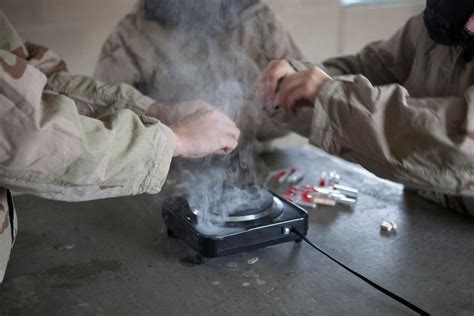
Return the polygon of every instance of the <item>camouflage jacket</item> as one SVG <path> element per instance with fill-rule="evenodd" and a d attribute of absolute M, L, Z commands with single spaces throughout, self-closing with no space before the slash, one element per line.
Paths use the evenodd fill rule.
<path fill-rule="evenodd" d="M 79 201 L 145 193 L 156 193 L 160 191 L 167 174 L 175 145 L 175 136 L 169 128 L 152 118 L 141 116 L 154 101 L 127 85 L 107 85 L 83 76 L 75 76 L 67 73 L 66 64 L 56 55 L 46 48 L 22 41 L 0 10 L 0 283 L 3 278 L 16 231 L 13 205 L 7 189 L 14 190 L 56 200 Z"/>
<path fill-rule="evenodd" d="M 356 55 L 331 59 L 324 62 L 322 66 L 334 78 L 324 85 L 316 99 L 312 117 L 311 128 L 305 131 L 313 144 L 331 153 L 360 164 L 381 177 L 399 182 L 412 189 L 424 191 L 423 195 L 474 217 L 474 61 L 465 61 L 462 48 L 438 45 L 429 38 L 421 15 L 412 18 L 389 40 L 370 44 Z M 301 71 L 314 64 L 291 61 L 294 67 Z"/>
<path fill-rule="evenodd" d="M 135 87 L 145 94 L 161 102 L 171 104 L 194 99 L 201 99 L 220 108 L 226 103 L 234 103 L 243 98 L 256 113 L 257 121 L 252 123 L 265 128 L 259 128 L 261 139 L 282 135 L 283 131 L 264 115 L 261 115 L 261 108 L 253 104 L 254 84 L 262 69 L 273 59 L 290 58 L 301 59 L 301 54 L 290 35 L 268 7 L 259 1 L 249 6 L 240 13 L 223 34 L 213 35 L 199 29 L 191 31 L 165 25 L 155 20 L 146 19 L 144 1 L 140 0 L 135 8 L 121 20 L 104 44 L 94 75 L 97 79 L 111 83 L 125 82 Z M 248 119 L 250 115 L 243 115 Z M 240 126 L 244 132 L 245 127 Z"/>

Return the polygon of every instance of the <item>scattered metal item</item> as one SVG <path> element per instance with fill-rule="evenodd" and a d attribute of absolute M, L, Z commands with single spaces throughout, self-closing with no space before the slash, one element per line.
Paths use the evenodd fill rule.
<path fill-rule="evenodd" d="M 333 186 L 333 189 L 339 191 L 343 194 L 347 196 L 352 198 L 357 199 L 357 198 L 359 191 L 356 189 L 338 184 Z"/>
<path fill-rule="evenodd" d="M 395 231 L 397 229 L 397 225 L 392 221 L 389 222 L 385 221 L 380 225 L 381 230 L 389 233 Z"/>
<path fill-rule="evenodd" d="M 265 280 L 257 279 L 256 281 L 257 285 L 262 285 L 266 284 L 266 281 Z"/>
<path fill-rule="evenodd" d="M 303 185 L 305 186 L 290 186 L 283 194 L 284 198 L 297 204 L 304 207 L 315 208 L 317 205 L 334 206 L 338 204 L 342 205 L 351 206 L 355 205 L 357 201 L 356 190 L 348 187 L 344 187 L 345 191 L 338 190 L 333 187 L 327 187 L 323 188 L 314 186 Z"/>
<path fill-rule="evenodd" d="M 297 170 L 297 169 L 293 167 L 291 168 L 283 169 L 272 172 L 269 177 L 271 179 L 276 183 L 280 185 L 285 183 L 296 184 L 303 180 L 304 176 L 302 172 Z"/>
<path fill-rule="evenodd" d="M 250 259 L 246 262 L 251 265 L 252 265 L 256 263 L 259 259 L 258 257 L 255 257 Z"/>
<path fill-rule="evenodd" d="M 323 171 L 321 174 L 320 180 L 319 182 L 319 186 L 322 187 L 326 187 L 328 184 L 328 177 L 327 172 Z"/>
<path fill-rule="evenodd" d="M 303 207 L 309 208 L 313 209 L 317 207 L 317 204 L 315 203 L 311 203 L 300 200 L 296 200 L 295 203 L 300 206 Z"/>
<path fill-rule="evenodd" d="M 293 167 L 293 171 L 291 175 L 288 179 L 288 182 L 291 184 L 296 184 L 303 180 L 304 176 L 304 174 L 303 173 L 299 171 L 294 168 Z"/>
<path fill-rule="evenodd" d="M 313 198 L 313 201 L 318 205 L 330 206 L 334 206 L 338 203 L 337 202 L 335 199 L 328 197 L 320 196 L 316 196 L 318 197 Z"/>
<path fill-rule="evenodd" d="M 336 185 L 338 185 L 341 180 L 341 176 L 335 171 L 332 171 L 328 173 L 325 171 L 324 170 L 321 174 L 321 176 L 319 182 L 319 187 L 328 187 Z"/>
<path fill-rule="evenodd" d="M 315 208 L 319 205 L 331 206 L 342 205 L 352 207 L 357 203 L 358 190 L 350 187 L 344 186 L 340 184 L 341 178 L 337 171 L 333 170 L 329 172 L 323 171 L 321 173 L 320 179 L 317 185 L 304 185 L 296 186 L 304 179 L 304 173 L 298 170 L 294 167 L 277 170 L 271 173 L 264 184 L 268 184 L 269 179 L 273 179 L 278 188 L 287 185 L 284 189 L 279 189 L 285 199 L 305 208 Z"/>
<path fill-rule="evenodd" d="M 348 197 L 343 196 L 341 197 L 336 197 L 336 203 L 339 204 L 349 206 L 351 207 L 355 205 L 357 201 L 358 200 Z"/>
<path fill-rule="evenodd" d="M 329 186 L 333 186 L 334 185 L 339 184 L 339 183 L 341 179 L 340 175 L 335 171 L 331 171 L 329 174 Z"/>
<path fill-rule="evenodd" d="M 67 245 L 60 245 L 53 247 L 57 250 L 61 250 L 59 251 L 66 250 L 71 250 L 75 248 L 75 243 Z"/>
<path fill-rule="evenodd" d="M 278 176 L 278 178 L 277 182 L 281 184 L 286 182 L 290 174 L 290 171 L 284 170 L 283 172 L 282 170 Z"/>

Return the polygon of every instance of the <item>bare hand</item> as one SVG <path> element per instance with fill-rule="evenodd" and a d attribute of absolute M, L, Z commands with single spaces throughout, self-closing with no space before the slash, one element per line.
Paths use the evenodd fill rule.
<path fill-rule="evenodd" d="M 322 86 L 330 77 L 319 68 L 313 68 L 300 72 L 296 72 L 290 64 L 284 59 L 279 61 L 272 61 L 263 72 L 257 83 L 257 92 L 266 108 L 281 106 L 288 112 L 294 113 L 301 106 L 313 106 L 317 94 Z"/>
<path fill-rule="evenodd" d="M 285 60 L 272 60 L 263 71 L 256 83 L 257 94 L 260 98 L 264 106 L 268 108 L 272 108 L 276 106 L 277 97 L 277 93 L 279 89 L 279 84 L 284 78 L 288 76 L 296 73 L 292 66 Z"/>
<path fill-rule="evenodd" d="M 212 154 L 226 155 L 233 151 L 237 146 L 240 135 L 240 131 L 232 120 L 227 116 L 215 108 L 204 108 L 186 117 L 177 123 L 170 126 L 177 138 L 177 143 L 174 155 L 186 158 L 200 158 Z"/>
<path fill-rule="evenodd" d="M 309 107 L 313 107 L 317 95 L 320 89 L 325 82 L 331 78 L 324 72 L 318 68 L 312 68 L 305 71 L 296 73 L 285 78 L 282 83 L 280 90 L 277 94 L 276 103 L 284 108 L 288 112 L 295 113 L 298 107 L 306 106 Z"/>

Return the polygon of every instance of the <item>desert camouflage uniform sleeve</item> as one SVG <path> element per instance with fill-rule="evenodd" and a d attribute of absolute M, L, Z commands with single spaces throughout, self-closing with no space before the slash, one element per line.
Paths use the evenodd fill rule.
<path fill-rule="evenodd" d="M 68 95 L 74 98 L 80 114 L 92 117 L 96 117 L 122 109 L 128 109 L 140 115 L 144 114 L 153 101 L 146 97 L 141 95 L 137 90 L 133 89 L 125 83 L 105 84 L 86 76 L 76 75 L 72 75 L 67 72 L 67 67 L 64 61 L 52 51 L 42 46 L 27 42 L 24 46 L 28 56 L 28 63 L 36 68 L 46 75 L 48 81 L 47 88 L 50 94 L 54 92 Z M 128 102 L 131 100 L 136 100 L 133 102 Z"/>
<path fill-rule="evenodd" d="M 431 192 L 424 195 L 453 209 L 474 216 L 474 204 L 472 200 L 474 196 L 474 86 L 470 86 L 465 92 L 464 97 L 426 98 L 412 98 L 402 85 L 394 84 L 376 87 L 365 77 L 360 74 L 335 77 L 324 84 L 315 101 L 310 129 L 303 132 L 304 136 L 309 136 L 310 142 L 330 153 L 358 163 L 381 177 L 405 184 L 408 188 Z M 300 71 L 307 66 L 296 61 L 291 61 L 294 67 Z"/>
<path fill-rule="evenodd" d="M 409 187 L 456 195 L 474 196 L 474 85 L 467 90 L 464 97 L 430 98 L 412 98 L 402 86 L 396 84 L 374 87 L 367 78 L 359 75 L 334 78 L 324 85 L 316 100 L 310 137 L 311 142 L 331 153 L 359 163 L 379 176 L 402 183 Z"/>
<path fill-rule="evenodd" d="M 145 116 L 140 117 L 128 109 L 142 109 L 154 102 L 127 85 L 115 86 L 102 84 L 82 76 L 73 76 L 66 73 L 54 73 L 61 64 L 46 50 L 36 50 L 22 44 L 21 40 L 0 11 L 0 186 L 52 199 L 72 201 L 89 200 L 117 196 L 159 192 L 167 174 L 175 145 L 175 137 L 171 130 L 156 120 Z M 121 110 L 91 118 L 80 114 L 77 108 L 80 104 Z"/>
<path fill-rule="evenodd" d="M 424 190 L 423 195 L 452 209 L 474 216 L 474 86 L 468 87 L 463 97 L 427 98 L 414 98 L 397 82 L 403 82 L 409 74 L 415 54 L 417 33 L 422 27 L 422 19 L 414 17 L 390 40 L 369 45 L 359 55 L 332 59 L 324 63 L 325 70 L 336 77 L 324 85 L 316 101 L 310 135 L 310 141 L 329 152 L 357 162 L 378 175 L 405 184 L 408 188 Z M 300 71 L 312 66 L 311 64 L 290 61 L 296 69 Z M 352 73 L 357 75 L 338 76 Z"/>

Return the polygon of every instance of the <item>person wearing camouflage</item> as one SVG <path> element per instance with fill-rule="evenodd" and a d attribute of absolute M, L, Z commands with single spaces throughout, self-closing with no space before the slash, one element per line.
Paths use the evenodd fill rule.
<path fill-rule="evenodd" d="M 245 104 L 242 117 L 259 130 L 257 136 L 261 141 L 281 136 L 287 132 L 263 115 L 260 107 L 255 106 L 256 101 L 253 84 L 266 64 L 273 59 L 288 58 L 302 59 L 302 54 L 287 31 L 272 12 L 268 6 L 257 0 L 224 0 L 206 1 L 184 0 L 139 0 L 134 9 L 121 20 L 104 44 L 95 70 L 94 77 L 105 82 L 113 83 L 124 82 L 134 86 L 143 93 L 166 104 L 173 105 L 186 101 L 200 99 L 220 107 L 229 100 L 238 108 L 241 98 Z M 245 128 L 239 125 L 244 133 L 252 127 Z"/>
<path fill-rule="evenodd" d="M 196 102 L 192 104 L 192 112 L 183 120 L 168 127 L 150 115 L 162 107 L 127 84 L 108 85 L 84 76 L 76 76 L 68 73 L 65 62 L 51 51 L 41 46 L 23 42 L 2 12 L 0 10 L 0 284 L 3 279 L 17 231 L 17 218 L 9 189 L 50 199 L 69 201 L 80 201 L 146 193 L 159 193 L 166 178 L 172 157 L 197 158 L 212 154 L 226 154 L 236 148 L 240 132 L 232 120 L 208 104 Z"/>
<path fill-rule="evenodd" d="M 402 183 L 410 190 L 416 190 L 423 196 L 469 216 L 474 216 L 474 2 L 470 0 L 461 0 L 454 3 L 449 0 L 429 0 L 425 13 L 412 18 L 389 40 L 372 43 L 356 55 L 331 59 L 319 64 L 289 60 L 272 61 L 257 82 L 257 90 L 269 112 L 277 103 L 289 112 L 308 113 L 309 119 L 301 132 L 315 145 L 330 153 L 360 164 L 380 177 Z M 284 111 L 274 114 L 275 119 L 294 126 L 294 119 Z"/>

